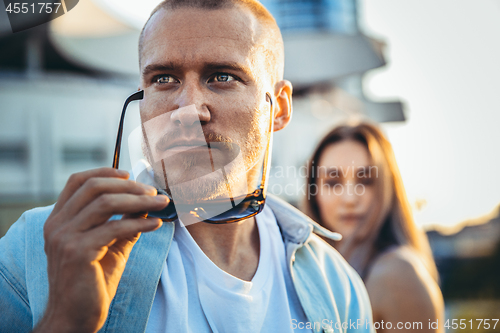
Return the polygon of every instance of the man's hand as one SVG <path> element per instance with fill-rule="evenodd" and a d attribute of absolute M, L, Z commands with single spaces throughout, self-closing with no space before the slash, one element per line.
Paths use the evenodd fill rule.
<path fill-rule="evenodd" d="M 68 181 L 44 227 L 45 250 L 48 263 L 49 297 L 46 313 L 34 332 L 97 332 L 105 322 L 110 304 L 115 294 L 131 250 L 142 232 L 152 231 L 160 227 L 163 222 L 157 218 L 146 218 L 144 212 L 163 209 L 168 202 L 167 196 L 157 196 L 156 190 L 152 187 L 128 180 L 128 173 L 110 168 L 102 168 L 72 175 Z M 121 220 L 107 221 L 115 214 L 124 214 Z"/>

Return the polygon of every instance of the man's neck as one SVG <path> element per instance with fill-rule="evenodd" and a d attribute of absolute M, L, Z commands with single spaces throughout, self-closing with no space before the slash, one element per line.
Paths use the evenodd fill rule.
<path fill-rule="evenodd" d="M 253 217 L 242 221 L 228 224 L 217 225 L 200 222 L 187 226 L 187 229 L 195 241 L 198 245 L 211 261 L 224 271 L 236 277 L 249 282 L 254 276 L 258 266 L 260 250 L 260 243 L 259 234 L 255 218 Z"/>

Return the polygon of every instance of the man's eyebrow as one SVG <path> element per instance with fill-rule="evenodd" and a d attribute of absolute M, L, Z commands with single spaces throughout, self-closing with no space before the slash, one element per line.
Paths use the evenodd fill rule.
<path fill-rule="evenodd" d="M 249 76 L 252 76 L 250 68 L 249 68 L 238 63 L 232 62 L 216 62 L 212 63 L 207 63 L 204 67 L 206 70 L 217 71 L 229 70 L 238 71 L 243 73 Z"/>
<path fill-rule="evenodd" d="M 142 72 L 142 76 L 146 76 L 154 72 L 170 71 L 174 71 L 177 67 L 172 63 L 160 63 L 156 64 L 151 64 L 145 67 L 143 71 Z"/>
<path fill-rule="evenodd" d="M 250 68 L 234 62 L 211 62 L 213 63 L 208 63 L 203 66 L 205 71 L 218 71 L 231 70 L 241 72 L 252 77 Z M 147 76 L 152 73 L 157 72 L 165 72 L 179 70 L 180 66 L 176 66 L 171 62 L 167 63 L 159 63 L 147 65 L 142 72 L 143 77 Z"/>

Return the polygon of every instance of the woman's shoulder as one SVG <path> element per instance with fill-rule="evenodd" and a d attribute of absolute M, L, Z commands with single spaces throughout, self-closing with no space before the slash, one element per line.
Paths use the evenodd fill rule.
<path fill-rule="evenodd" d="M 409 311 L 412 308 L 417 309 L 420 307 L 436 307 L 440 301 L 440 293 L 438 285 L 426 268 L 419 254 L 414 250 L 407 246 L 397 246 L 379 255 L 372 264 L 372 269 L 366 281 L 366 286 L 374 308 L 383 309 L 393 311 L 395 305 L 401 305 Z"/>
<path fill-rule="evenodd" d="M 430 280 L 434 281 L 424 264 L 420 255 L 414 250 L 408 246 L 396 246 L 379 255 L 372 264 L 371 270 L 366 282 L 367 286 L 371 285 L 378 288 L 382 287 L 401 288 L 406 290 L 410 288 L 414 288 L 426 283 Z"/>
<path fill-rule="evenodd" d="M 408 246 L 395 246 L 385 251 L 376 257 L 372 263 L 372 266 L 370 274 L 368 278 L 371 280 L 388 279 L 392 280 L 394 279 L 398 280 L 402 279 L 404 280 L 417 274 L 421 273 L 422 270 L 426 270 L 422 260 L 419 254 Z"/>

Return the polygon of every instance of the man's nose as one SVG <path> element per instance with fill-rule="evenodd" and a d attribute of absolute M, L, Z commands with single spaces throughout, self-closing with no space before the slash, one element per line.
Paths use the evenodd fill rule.
<path fill-rule="evenodd" d="M 208 106 L 207 96 L 197 84 L 185 84 L 182 89 L 176 100 L 176 104 L 178 108 L 171 112 L 171 121 L 180 126 L 189 127 L 194 125 L 199 122 L 204 123 L 210 121 L 211 115 Z"/>

